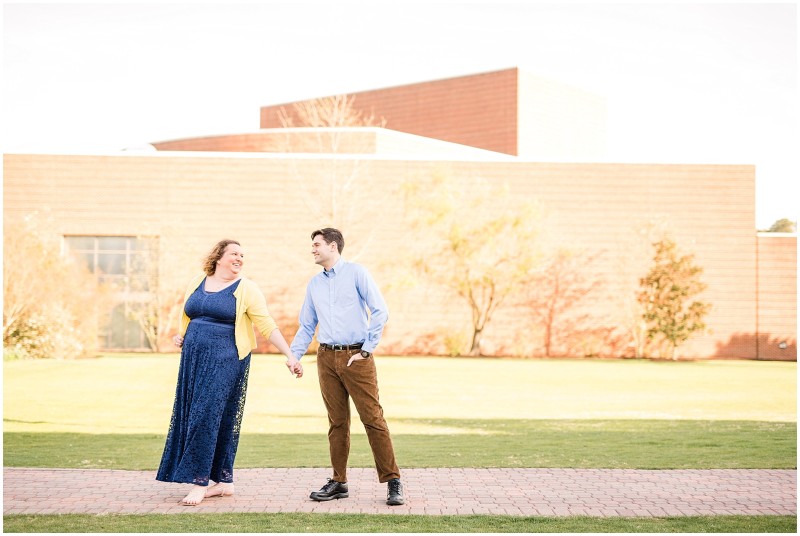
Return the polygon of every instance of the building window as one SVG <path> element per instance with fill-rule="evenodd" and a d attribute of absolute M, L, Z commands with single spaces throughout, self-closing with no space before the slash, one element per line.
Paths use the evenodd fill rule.
<path fill-rule="evenodd" d="M 112 289 L 114 300 L 113 308 L 108 314 L 108 321 L 102 332 L 100 344 L 101 348 L 112 350 L 149 350 L 150 346 L 140 323 L 132 312 L 141 308 L 142 304 L 152 299 L 151 293 L 157 290 L 158 239 L 154 237 L 120 236 L 64 236 L 64 245 L 67 252 L 83 262 L 90 272 L 96 275 L 99 283 L 106 285 Z"/>

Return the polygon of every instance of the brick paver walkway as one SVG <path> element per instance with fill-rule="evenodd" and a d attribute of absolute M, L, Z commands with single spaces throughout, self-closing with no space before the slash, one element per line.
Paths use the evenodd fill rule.
<path fill-rule="evenodd" d="M 308 493 L 322 486 L 329 474 L 328 469 L 237 469 L 236 474 L 236 496 L 207 499 L 196 508 L 178 505 L 189 486 L 156 482 L 152 471 L 4 468 L 3 497 L 4 514 L 92 513 L 277 512 L 307 512 L 425 514 L 503 514 L 533 516 L 680 516 L 741 514 L 764 515 L 797 515 L 797 470 L 649 470 L 553 469 L 404 469 L 406 505 L 390 507 L 385 504 L 386 485 L 377 483 L 374 469 L 349 469 L 350 498 L 319 503 L 309 500 Z"/>

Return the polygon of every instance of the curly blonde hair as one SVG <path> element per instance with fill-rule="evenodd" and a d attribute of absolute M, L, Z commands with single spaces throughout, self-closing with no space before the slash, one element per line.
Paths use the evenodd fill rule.
<path fill-rule="evenodd" d="M 207 276 L 213 276 L 216 270 L 216 264 L 222 257 L 228 245 L 232 244 L 241 245 L 238 241 L 229 239 L 223 239 L 216 244 L 205 258 L 203 265 L 203 269 Z"/>

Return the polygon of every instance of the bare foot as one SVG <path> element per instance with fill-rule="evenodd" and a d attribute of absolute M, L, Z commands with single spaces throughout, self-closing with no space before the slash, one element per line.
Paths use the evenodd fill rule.
<path fill-rule="evenodd" d="M 234 494 L 234 487 L 233 483 L 217 483 L 205 490 L 205 497 L 226 496 L 230 496 Z"/>
<path fill-rule="evenodd" d="M 187 506 L 195 506 L 201 503 L 205 496 L 207 486 L 202 486 L 194 485 L 188 495 L 181 500 L 181 504 Z"/>

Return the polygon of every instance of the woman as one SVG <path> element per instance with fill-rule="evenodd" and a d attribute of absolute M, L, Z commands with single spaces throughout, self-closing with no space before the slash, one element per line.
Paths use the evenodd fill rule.
<path fill-rule="evenodd" d="M 302 365 L 293 357 L 285 340 L 268 310 L 264 296 L 256 284 L 240 275 L 245 260 L 241 245 L 235 240 L 223 240 L 216 244 L 205 260 L 204 274 L 194 278 L 187 290 L 179 335 L 175 336 L 175 344 L 182 349 L 174 407 L 164 451 L 156 479 L 165 482 L 190 483 L 194 486 L 180 504 L 191 506 L 197 505 L 206 497 L 233 495 L 233 470 L 245 400 L 251 352 L 256 346 L 254 326 L 286 357 L 289 370 L 299 378 L 303 375 Z"/>

